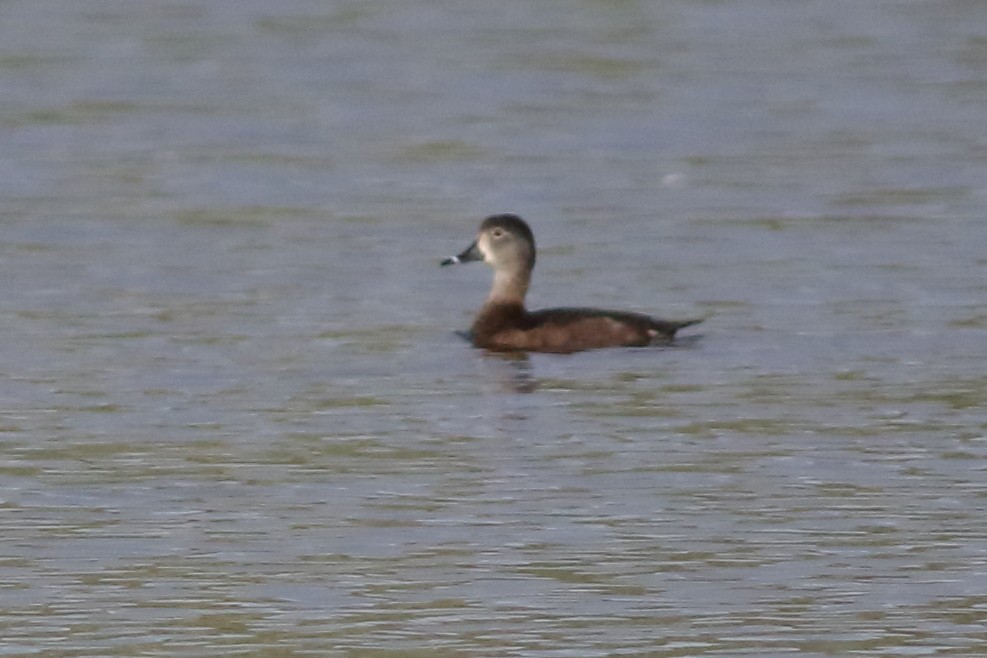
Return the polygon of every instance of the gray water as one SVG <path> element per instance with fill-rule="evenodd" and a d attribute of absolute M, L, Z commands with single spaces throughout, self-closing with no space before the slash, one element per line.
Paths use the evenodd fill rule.
<path fill-rule="evenodd" d="M 979 656 L 987 654 L 987 7 L 979 1 L 587 0 L 520 2 L 225 0 L 170 2 L 5 0 L 0 5 L 0 651 L 5 656 L 818 656 Z M 438 260 L 467 246 L 483 216 L 508 210 L 529 218 L 541 247 L 530 305 L 598 305 L 708 320 L 677 346 L 512 359 L 481 353 L 457 337 L 485 295 L 491 273 L 483 265 L 438 269 Z"/>

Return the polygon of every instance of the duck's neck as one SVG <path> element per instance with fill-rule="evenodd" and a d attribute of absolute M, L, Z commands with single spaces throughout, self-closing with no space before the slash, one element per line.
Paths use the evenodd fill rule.
<path fill-rule="evenodd" d="M 495 304 L 500 305 L 507 304 L 523 306 L 530 279 L 530 274 L 497 270 L 494 275 L 493 284 L 487 299 L 487 304 Z"/>

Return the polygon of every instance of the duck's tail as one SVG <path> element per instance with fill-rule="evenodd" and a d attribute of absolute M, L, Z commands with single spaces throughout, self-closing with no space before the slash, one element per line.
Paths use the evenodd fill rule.
<path fill-rule="evenodd" d="M 670 340 L 674 338 L 677 331 L 684 328 L 704 322 L 705 318 L 695 318 L 686 320 L 667 320 L 653 319 L 652 328 L 660 334 L 665 339 Z"/>

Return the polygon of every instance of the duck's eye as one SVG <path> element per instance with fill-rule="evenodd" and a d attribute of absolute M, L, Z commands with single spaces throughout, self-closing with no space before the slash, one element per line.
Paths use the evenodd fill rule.
<path fill-rule="evenodd" d="M 491 233 L 492 237 L 500 239 L 504 234 L 504 230 L 500 228 L 494 228 Z"/>

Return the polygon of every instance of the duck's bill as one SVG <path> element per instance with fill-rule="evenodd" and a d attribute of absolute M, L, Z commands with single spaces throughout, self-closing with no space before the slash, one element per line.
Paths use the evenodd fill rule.
<path fill-rule="evenodd" d="M 440 265 L 444 266 L 475 261 L 483 261 L 483 256 L 478 247 L 478 243 L 474 241 L 469 247 L 458 255 L 449 257 L 441 261 Z"/>

